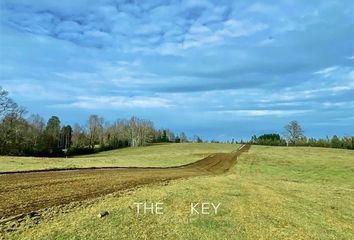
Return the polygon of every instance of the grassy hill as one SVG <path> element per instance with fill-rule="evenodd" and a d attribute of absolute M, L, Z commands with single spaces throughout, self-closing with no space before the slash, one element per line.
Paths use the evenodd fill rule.
<path fill-rule="evenodd" d="M 181 143 L 179 144 L 159 144 L 145 147 L 131 148 L 126 148 L 102 152 L 95 154 L 79 156 L 68 158 L 51 158 L 29 157 L 22 157 L 0 156 L 0 171 L 19 171 L 45 169 L 64 168 L 102 167 L 110 167 L 114 166 L 127 167 L 164 167 L 181 165 L 193 162 L 216 152 L 230 152 L 238 148 L 240 145 L 232 144 L 219 144 L 215 143 L 205 144 L 197 144 Z"/>
<path fill-rule="evenodd" d="M 68 213 L 62 213 L 29 229 L 23 229 L 8 235 L 8 239 L 178 239 L 322 239 L 354 239 L 354 184 L 353 179 L 354 165 L 353 152 L 348 150 L 299 147 L 297 148 L 253 146 L 248 153 L 243 154 L 233 169 L 223 175 L 208 177 L 197 177 L 189 179 L 172 181 L 167 186 L 155 185 L 142 187 L 131 193 L 122 196 L 112 195 L 87 206 L 75 209 Z M 179 159 L 186 149 L 189 153 L 189 160 L 196 158 L 207 152 L 232 150 L 235 146 L 193 144 L 182 146 L 156 146 L 149 148 L 126 150 L 135 158 L 140 155 L 148 155 L 155 151 L 163 156 L 174 156 Z M 145 202 L 164 202 L 164 215 L 143 214 L 138 215 L 133 206 L 134 202 Z M 190 202 L 206 202 L 221 203 L 218 214 L 190 215 Z M 111 213 L 104 218 L 98 218 L 96 214 L 105 209 Z M 171 147 L 179 149 L 182 153 L 170 153 Z"/>

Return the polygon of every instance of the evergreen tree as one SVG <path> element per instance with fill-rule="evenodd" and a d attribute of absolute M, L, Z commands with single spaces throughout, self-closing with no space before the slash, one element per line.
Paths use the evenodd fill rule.
<path fill-rule="evenodd" d="M 50 154 L 58 152 L 59 147 L 60 143 L 60 122 L 59 117 L 55 116 L 52 116 L 48 121 L 46 126 L 45 133 L 45 140 L 46 148 L 49 152 Z"/>

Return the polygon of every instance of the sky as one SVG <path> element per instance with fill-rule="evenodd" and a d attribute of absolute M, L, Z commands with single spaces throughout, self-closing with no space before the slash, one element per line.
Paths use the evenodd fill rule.
<path fill-rule="evenodd" d="M 184 131 L 191 137 L 196 134 L 208 140 L 249 139 L 253 134 L 284 133 L 283 127 L 290 121 L 298 120 L 308 137 L 322 137 L 336 135 L 354 135 L 354 4 L 353 0 L 323 1 L 293 0 L 271 1 L 152 0 L 136 1 L 101 0 L 64 0 L 58 1 L 36 0 L 0 0 L 0 86 L 6 89 L 17 103 L 26 107 L 29 113 L 38 113 L 46 119 L 53 115 L 59 116 L 63 124 L 84 123 L 90 114 L 98 114 L 110 122 L 133 115 L 152 120 L 157 128 L 168 128 L 178 133 Z"/>

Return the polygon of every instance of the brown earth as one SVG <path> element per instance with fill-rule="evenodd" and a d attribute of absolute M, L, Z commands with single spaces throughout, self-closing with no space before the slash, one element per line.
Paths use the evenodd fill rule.
<path fill-rule="evenodd" d="M 239 149 L 230 153 L 220 153 L 214 154 L 196 162 L 178 167 L 158 168 L 98 168 L 76 169 L 33 171 L 28 172 L 6 173 L 0 173 L 0 220 L 10 218 L 13 216 L 27 214 L 37 210 L 52 207 L 77 201 L 91 199 L 111 193 L 136 187 L 141 185 L 166 181 L 174 179 L 197 176 L 221 174 L 229 170 L 236 162 L 239 155 L 243 152 L 248 151 L 250 145 L 242 145 Z"/>

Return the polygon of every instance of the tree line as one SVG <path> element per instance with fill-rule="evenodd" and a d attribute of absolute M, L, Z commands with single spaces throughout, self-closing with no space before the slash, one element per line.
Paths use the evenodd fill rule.
<path fill-rule="evenodd" d="M 258 136 L 254 135 L 248 143 L 261 145 L 282 146 L 303 146 L 320 147 L 335 148 L 354 149 L 354 136 L 349 136 L 339 137 L 335 135 L 331 137 L 321 138 L 317 139 L 313 138 L 308 138 L 304 135 L 304 131 L 300 125 L 297 121 L 292 121 L 284 127 L 283 137 L 276 133 L 269 134 L 265 134 Z"/>
<path fill-rule="evenodd" d="M 51 116 L 46 123 L 39 114 L 33 114 L 29 118 L 25 118 L 26 113 L 25 109 L 19 106 L 8 96 L 8 92 L 4 90 L 0 87 L 0 155 L 52 156 L 58 156 L 84 154 L 125 147 L 136 147 L 146 145 L 150 143 L 167 142 L 189 142 L 185 132 L 177 135 L 168 129 L 155 129 L 154 125 L 152 121 L 135 117 L 128 119 L 120 119 L 112 123 L 108 123 L 101 117 L 94 114 L 89 117 L 85 125 L 76 124 L 72 125 L 62 125 L 59 116 Z"/>
<path fill-rule="evenodd" d="M 135 117 L 128 119 L 119 119 L 112 123 L 108 123 L 101 117 L 94 114 L 89 117 L 85 125 L 76 124 L 72 125 L 62 125 L 59 116 L 51 116 L 46 123 L 39 114 L 33 114 L 28 118 L 26 118 L 26 111 L 23 107 L 19 106 L 8 96 L 8 92 L 4 90 L 0 87 L 0 155 L 50 156 L 63 156 L 93 153 L 98 151 L 115 149 L 125 147 L 134 147 L 143 146 L 152 143 L 156 143 L 173 142 L 177 143 L 189 141 L 185 133 L 177 135 L 169 129 L 156 129 L 152 121 Z M 304 133 L 300 124 L 296 121 L 292 121 L 284 127 L 284 132 L 283 136 L 276 133 L 252 137 L 249 143 L 254 144 L 281 146 L 301 146 L 324 147 L 343 148 L 350 149 L 354 149 L 354 136 L 349 136 L 339 137 L 335 136 L 322 139 L 307 138 Z M 195 135 L 191 141 L 198 143 L 204 142 L 198 135 Z M 233 139 L 230 143 L 238 143 Z"/>

